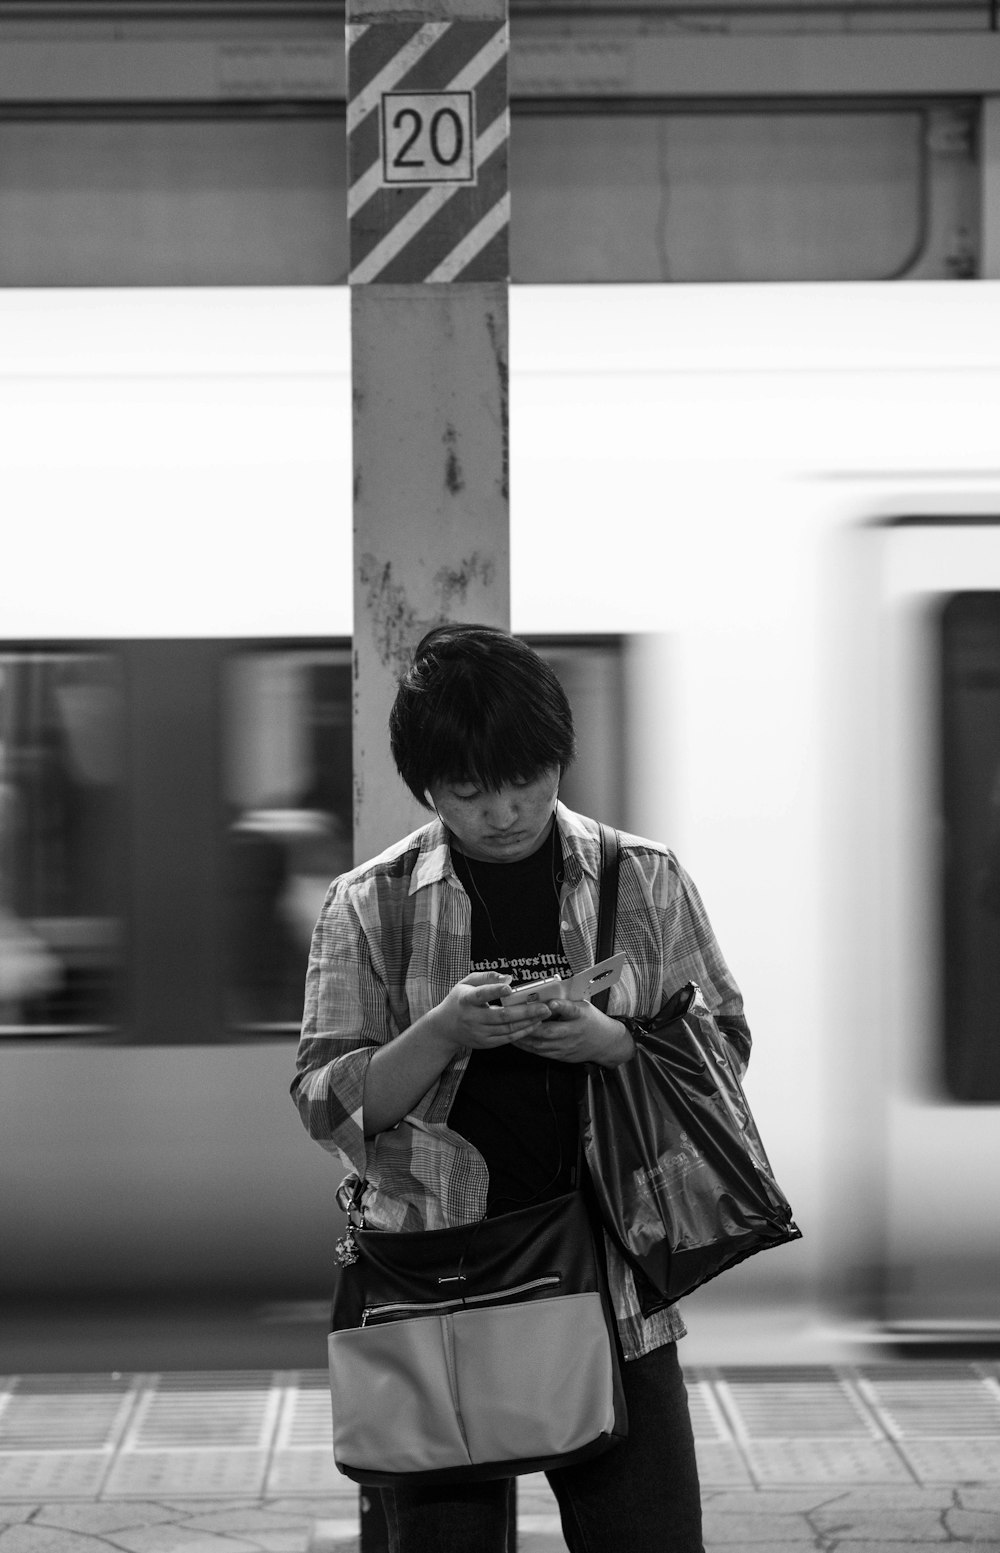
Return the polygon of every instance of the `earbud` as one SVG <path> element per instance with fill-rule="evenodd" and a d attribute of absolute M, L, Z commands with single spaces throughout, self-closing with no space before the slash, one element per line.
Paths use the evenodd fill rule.
<path fill-rule="evenodd" d="M 447 824 L 434 802 L 433 798 L 429 789 L 425 789 L 425 796 L 427 801 L 441 824 L 447 832 L 448 828 Z"/>

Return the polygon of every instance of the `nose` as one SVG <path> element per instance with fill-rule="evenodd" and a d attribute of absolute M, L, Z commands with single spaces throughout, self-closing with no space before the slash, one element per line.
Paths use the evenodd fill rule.
<path fill-rule="evenodd" d="M 487 810 L 487 821 L 495 831 L 505 831 L 513 828 L 516 823 L 518 815 L 518 808 L 515 795 L 510 790 L 503 790 L 491 795 Z"/>

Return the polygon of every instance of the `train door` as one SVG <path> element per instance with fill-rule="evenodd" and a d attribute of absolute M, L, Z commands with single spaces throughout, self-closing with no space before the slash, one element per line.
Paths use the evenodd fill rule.
<path fill-rule="evenodd" d="M 884 1319 L 888 1328 L 912 1339 L 1000 1333 L 1000 520 L 1000 514 L 984 517 L 900 519 L 884 526 L 878 540 L 882 611 L 881 760 L 872 780 L 879 786 L 882 949 L 880 1022 L 887 1039 L 887 1080 Z"/>

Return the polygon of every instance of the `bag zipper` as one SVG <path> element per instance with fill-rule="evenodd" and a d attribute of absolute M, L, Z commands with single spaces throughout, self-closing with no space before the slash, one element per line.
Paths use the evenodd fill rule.
<path fill-rule="evenodd" d="M 428 1313 L 453 1310 L 483 1302 L 504 1300 L 540 1288 L 558 1285 L 561 1281 L 561 1274 L 542 1276 L 518 1285 L 487 1293 L 433 1302 L 426 1301 L 398 1302 L 365 1307 L 362 1312 L 360 1325 L 364 1327 L 371 1320 L 380 1320 L 403 1312 Z"/>

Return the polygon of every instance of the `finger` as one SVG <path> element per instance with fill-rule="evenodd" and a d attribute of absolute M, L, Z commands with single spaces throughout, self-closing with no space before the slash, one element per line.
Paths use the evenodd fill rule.
<path fill-rule="evenodd" d="M 553 1021 L 547 1012 L 534 1018 L 529 1027 L 533 1031 L 537 1031 L 540 1036 L 551 1038 Z"/>
<path fill-rule="evenodd" d="M 499 1009 L 501 1020 L 509 1029 L 519 1029 L 534 1028 L 545 1022 L 549 1016 L 546 1009 L 533 1010 L 529 1012 L 523 1007 L 518 1007 L 514 1009 Z"/>
<path fill-rule="evenodd" d="M 504 999 L 509 996 L 511 989 L 510 982 L 496 982 L 473 989 L 468 996 L 467 1003 L 476 1008 L 490 1008 L 501 1007 Z"/>
<path fill-rule="evenodd" d="M 510 1044 L 514 1038 L 507 1029 L 497 1028 L 492 1028 L 488 1030 L 478 1032 L 472 1044 L 491 1050 Z"/>
<path fill-rule="evenodd" d="M 520 1044 L 526 1039 L 531 1040 L 537 1025 L 525 1028 L 514 1028 L 510 1026 L 491 1026 L 486 1030 L 479 1033 L 478 1040 L 492 1048 L 507 1044 Z"/>
<path fill-rule="evenodd" d="M 522 1041 L 527 1037 L 535 1036 L 542 1028 L 545 1022 L 541 1019 L 536 1019 L 529 1022 L 520 1022 L 508 1025 L 506 1031 L 508 1038 L 515 1041 Z"/>
<path fill-rule="evenodd" d="M 503 1010 L 503 1021 L 507 1026 L 509 1030 L 520 1030 L 537 1028 L 548 1021 L 549 1017 L 547 1009 L 540 1009 L 536 1012 L 528 1013 L 521 1009 L 507 1011 Z"/>
<path fill-rule="evenodd" d="M 559 1050 L 550 1033 L 543 1028 L 527 1032 L 522 1036 L 511 1037 L 513 1041 L 522 1049 L 540 1057 L 556 1058 L 559 1056 Z"/>
<path fill-rule="evenodd" d="M 496 990 L 501 985 L 509 989 L 513 978 L 495 971 L 486 971 L 484 972 L 471 972 L 464 980 L 464 984 L 479 989 L 486 987 Z"/>
<path fill-rule="evenodd" d="M 552 1000 L 548 1005 L 553 1018 L 563 1021 L 578 1019 L 583 1017 L 585 1005 L 579 1001 L 572 1001 L 564 999 Z"/>

